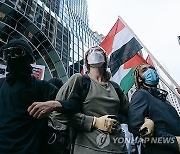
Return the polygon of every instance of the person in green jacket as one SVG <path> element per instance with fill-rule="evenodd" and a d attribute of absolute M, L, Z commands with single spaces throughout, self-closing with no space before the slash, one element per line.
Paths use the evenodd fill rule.
<path fill-rule="evenodd" d="M 120 88 L 118 89 L 122 100 L 119 100 L 118 96 L 113 86 L 109 81 L 110 77 L 111 77 L 109 72 L 107 72 L 107 59 L 105 51 L 101 47 L 97 46 L 89 49 L 86 53 L 85 58 L 85 62 L 91 82 L 90 87 L 88 94 L 86 98 L 82 103 L 82 113 L 72 114 L 62 114 L 57 112 L 52 114 L 55 114 L 57 119 L 62 123 L 71 126 L 77 130 L 77 136 L 75 140 L 74 152 L 75 154 L 84 153 L 88 154 L 93 153 L 93 154 L 100 153 L 127 153 L 127 151 L 125 143 L 119 143 L 112 139 L 114 138 L 120 138 L 124 139 L 124 135 L 121 128 L 117 129 L 114 128 L 117 122 L 117 120 L 113 117 L 117 117 L 119 113 L 126 115 L 128 111 L 129 102 L 124 94 Z M 82 75 L 78 73 L 72 76 L 64 85 L 59 91 L 56 97 L 58 106 L 62 100 L 67 99 L 75 99 L 81 101 L 81 94 L 83 90 L 82 87 Z M 29 112 L 33 113 L 33 109 Z M 105 139 L 104 143 L 101 141 Z M 39 114 L 39 119 L 41 116 Z"/>
<path fill-rule="evenodd" d="M 49 101 L 49 103 L 55 103 L 60 109 L 52 113 L 54 118 L 61 123 L 72 127 L 76 129 L 77 135 L 75 139 L 74 148 L 73 150 L 74 154 L 86 153 L 87 154 L 105 154 L 114 153 L 118 154 L 127 153 L 127 150 L 125 142 L 125 138 L 120 125 L 121 118 L 115 118 L 118 117 L 123 117 L 121 115 L 127 117 L 129 103 L 126 97 L 121 89 L 118 85 L 118 91 L 116 91 L 112 84 L 109 80 L 111 76 L 107 69 L 107 58 L 106 53 L 100 46 L 96 46 L 91 48 L 86 52 L 85 57 L 85 64 L 87 68 L 88 74 L 87 74 L 90 79 L 90 86 L 89 91 L 84 101 L 83 98 L 83 94 L 82 75 L 78 73 L 73 75 L 62 87 L 59 91 L 56 97 L 56 101 Z M 75 114 L 65 113 L 61 113 L 61 102 L 67 99 L 73 99 L 78 100 L 81 104 L 82 108 L 81 112 Z M 52 111 L 50 107 L 46 107 L 47 102 L 36 102 L 31 106 L 29 107 L 29 111 L 30 115 L 40 118 L 45 116 L 48 112 Z M 45 112 L 38 112 L 42 110 Z"/>

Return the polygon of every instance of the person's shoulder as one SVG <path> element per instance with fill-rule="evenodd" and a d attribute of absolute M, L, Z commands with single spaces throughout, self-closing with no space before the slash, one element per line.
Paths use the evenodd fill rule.
<path fill-rule="evenodd" d="M 81 73 L 76 73 L 71 76 L 71 77 L 75 78 L 79 78 L 83 76 L 82 75 Z"/>
<path fill-rule="evenodd" d="M 72 75 L 67 81 L 66 83 L 65 81 L 64 87 L 68 86 L 66 85 L 70 86 L 68 85 L 81 84 L 82 82 L 82 74 L 78 73 L 76 73 Z"/>
<path fill-rule="evenodd" d="M 37 85 L 38 86 L 44 86 L 53 87 L 49 82 L 45 80 L 41 80 L 34 77 L 32 77 L 32 80 L 33 84 Z"/>
<path fill-rule="evenodd" d="M 141 88 L 137 90 L 136 90 L 133 95 L 132 97 L 138 97 L 136 96 L 141 97 L 145 97 L 150 94 L 149 93 L 147 90 L 146 90 L 142 88 Z"/>
<path fill-rule="evenodd" d="M 41 80 L 33 76 L 31 76 L 32 81 L 36 83 L 43 83 L 46 82 L 44 83 L 48 82 L 45 80 Z"/>
<path fill-rule="evenodd" d="M 118 90 L 118 92 L 123 93 L 123 91 L 119 85 L 120 84 L 115 83 L 117 82 L 111 81 L 109 80 L 108 82 L 112 84 L 112 86 L 116 89 L 114 90 Z"/>
<path fill-rule="evenodd" d="M 139 104 L 138 105 L 142 104 L 140 105 L 147 105 L 149 98 L 149 92 L 146 90 L 142 88 L 140 89 L 135 92 L 134 93 L 131 99 L 130 104 L 131 106 L 135 105 Z"/>
<path fill-rule="evenodd" d="M 121 87 L 115 82 L 110 80 L 107 82 L 109 82 L 114 86 L 117 88 Z"/>
<path fill-rule="evenodd" d="M 81 80 L 82 78 L 82 74 L 78 73 L 76 73 L 72 75 L 69 79 L 70 80 Z"/>
<path fill-rule="evenodd" d="M 148 91 L 142 88 L 139 89 L 134 92 L 134 94 L 138 93 L 143 94 L 147 94 L 148 92 Z"/>

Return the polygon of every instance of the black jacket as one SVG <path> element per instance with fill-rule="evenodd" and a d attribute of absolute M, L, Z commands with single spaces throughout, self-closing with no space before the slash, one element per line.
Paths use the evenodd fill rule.
<path fill-rule="evenodd" d="M 34 154 L 39 152 L 40 143 L 40 139 L 43 131 L 44 123 L 44 119 L 39 120 L 30 116 L 27 111 L 28 107 L 35 101 L 45 101 L 50 100 L 55 98 L 57 91 L 57 89 L 46 81 L 42 81 L 32 77 L 32 81 L 29 83 L 18 81 L 13 85 L 11 87 L 5 80 L 0 88 L 0 153 L 9 153 L 28 154 L 32 153 Z"/>
<path fill-rule="evenodd" d="M 141 89 L 137 91 L 136 91 L 132 98 L 129 109 L 128 117 L 129 131 L 133 133 L 135 136 L 139 136 L 139 130 L 141 126 L 144 122 L 144 117 L 148 117 L 154 121 L 155 125 L 154 134 L 153 133 L 154 141 L 153 139 L 149 142 L 147 142 L 145 150 L 147 154 L 178 154 L 179 152 L 178 144 L 176 139 L 175 136 L 180 136 L 180 118 L 177 113 L 173 106 L 167 101 L 163 101 L 155 97 L 146 90 L 145 89 Z M 159 137 L 159 144 L 157 140 L 158 138 L 156 137 Z M 169 144 L 168 142 L 169 139 Z"/>

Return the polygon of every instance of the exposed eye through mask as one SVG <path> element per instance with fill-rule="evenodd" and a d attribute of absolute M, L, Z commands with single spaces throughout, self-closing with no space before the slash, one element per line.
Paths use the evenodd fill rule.
<path fill-rule="evenodd" d="M 11 59 L 22 57 L 26 55 L 26 53 L 25 49 L 24 49 L 21 47 L 8 47 L 10 48 L 3 49 L 3 55 L 5 60 L 7 60 L 7 58 L 13 58 Z"/>

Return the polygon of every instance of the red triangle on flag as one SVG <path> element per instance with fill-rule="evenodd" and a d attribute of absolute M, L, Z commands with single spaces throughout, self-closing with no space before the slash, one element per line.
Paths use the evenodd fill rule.
<path fill-rule="evenodd" d="M 146 62 L 152 66 L 154 67 L 154 65 L 149 55 L 148 55 L 146 59 Z"/>
<path fill-rule="evenodd" d="M 114 36 L 124 28 L 125 26 L 119 18 L 118 19 L 115 24 L 105 38 L 101 43 L 100 45 L 106 52 L 108 56 L 111 52 L 112 50 L 113 40 L 114 42 Z"/>
<path fill-rule="evenodd" d="M 146 63 L 147 63 L 142 56 L 138 53 L 139 54 L 137 54 L 132 58 L 125 63 L 124 64 L 124 69 L 134 68 L 135 67 L 141 64 Z"/>

